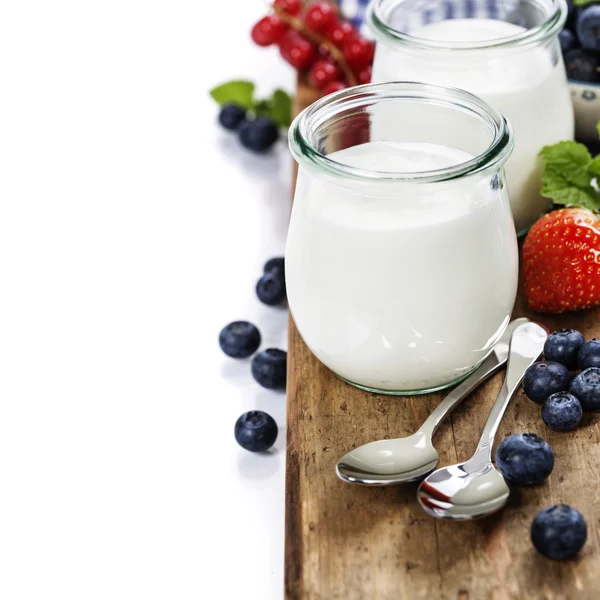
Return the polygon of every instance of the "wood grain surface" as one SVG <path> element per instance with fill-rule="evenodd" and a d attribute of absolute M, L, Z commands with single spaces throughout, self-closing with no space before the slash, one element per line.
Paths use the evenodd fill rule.
<path fill-rule="evenodd" d="M 582 424 L 574 433 L 550 432 L 541 421 L 540 407 L 527 399 L 521 390 L 510 404 L 499 431 L 497 442 L 512 433 L 534 432 L 546 439 L 555 451 L 555 468 L 549 479 L 540 487 L 514 491 L 506 509 L 494 516 L 476 522 L 449 522 L 436 520 L 423 513 L 415 499 L 416 483 L 392 488 L 371 488 L 349 485 L 335 477 L 336 460 L 355 446 L 377 439 L 399 437 L 414 433 L 444 394 L 410 397 L 397 397 L 369 394 L 341 382 L 311 354 L 290 320 L 288 354 L 285 591 L 286 600 L 429 600 L 446 599 L 469 600 L 573 600 L 600 600 L 600 552 L 598 533 L 600 518 L 600 415 L 585 414 Z M 570 504 L 582 512 L 588 524 L 588 541 L 577 560 L 553 563 L 534 552 L 529 537 L 530 522 L 541 507 L 560 502 Z M 489 411 L 504 379 L 501 372 L 465 401 L 440 428 L 433 440 L 441 458 L 440 466 L 465 460 L 473 454 Z M 577 328 L 588 338 L 600 335 L 600 309 L 557 316 L 529 314 L 520 294 L 514 316 L 527 316 L 546 325 L 551 330 L 566 327 Z M 298 97 L 298 109 L 312 101 L 312 94 L 300 85 Z"/>

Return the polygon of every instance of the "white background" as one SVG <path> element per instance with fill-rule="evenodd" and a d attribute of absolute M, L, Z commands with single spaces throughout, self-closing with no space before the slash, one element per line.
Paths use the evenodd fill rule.
<path fill-rule="evenodd" d="M 213 85 L 238 76 L 254 79 L 265 94 L 278 85 L 292 91 L 294 75 L 273 49 L 258 49 L 249 40 L 249 27 L 266 9 L 260 0 L 203 1 L 199 0 L 22 0 L 2 3 L 0 14 L 0 597 L 4 600 L 31 599 L 281 599 L 283 595 L 283 507 L 285 395 L 260 389 L 250 376 L 248 361 L 237 362 L 221 355 L 216 338 L 222 325 L 242 317 L 257 323 L 267 346 L 285 347 L 286 311 L 260 306 L 253 289 L 265 259 L 283 252 L 289 209 L 291 162 L 284 139 L 269 157 L 252 156 L 214 122 L 218 111 L 206 91 Z M 266 457 L 245 453 L 234 442 L 233 425 L 240 414 L 255 407 L 273 414 L 282 430 L 273 452 Z"/>

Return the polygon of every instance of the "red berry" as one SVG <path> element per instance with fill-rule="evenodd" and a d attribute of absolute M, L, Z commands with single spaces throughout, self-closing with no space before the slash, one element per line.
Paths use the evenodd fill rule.
<path fill-rule="evenodd" d="M 286 30 L 288 26 L 276 15 L 268 15 L 259 20 L 253 27 L 251 31 L 252 40 L 259 46 L 268 46 L 278 41 Z"/>
<path fill-rule="evenodd" d="M 304 17 L 304 20 L 307 26 L 314 32 L 322 32 L 335 23 L 336 19 L 336 10 L 330 2 L 314 2 L 307 7 Z"/>
<path fill-rule="evenodd" d="M 347 41 L 358 38 L 358 33 L 354 27 L 348 22 L 334 22 L 326 31 L 326 37 L 335 45 L 341 49 Z"/>
<path fill-rule="evenodd" d="M 338 79 L 341 75 L 339 68 L 334 64 L 325 60 L 318 60 L 312 66 L 309 73 L 309 80 L 312 86 L 318 89 L 324 88 L 327 84 Z"/>
<path fill-rule="evenodd" d="M 371 82 L 372 76 L 372 68 L 370 65 L 359 71 L 357 75 L 357 79 L 359 84 L 367 84 Z"/>
<path fill-rule="evenodd" d="M 324 96 L 341 90 L 347 88 L 347 84 L 342 81 L 330 81 L 323 89 L 323 94 Z"/>
<path fill-rule="evenodd" d="M 309 67 L 315 58 L 316 54 L 315 48 L 308 40 L 291 29 L 283 35 L 280 41 L 280 52 L 282 57 L 290 64 L 298 70 L 303 70 Z"/>
<path fill-rule="evenodd" d="M 345 42 L 343 50 L 346 60 L 352 69 L 359 70 L 371 64 L 374 56 L 374 44 L 371 42 L 363 38 L 359 38 Z"/>
<path fill-rule="evenodd" d="M 573 207 L 553 211 L 540 218 L 530 230 L 523 245 L 523 286 L 526 298 L 530 308 L 537 312 L 557 313 L 588 308 L 600 303 L 600 265 L 597 260 L 600 249 L 600 219 L 588 209 Z"/>
<path fill-rule="evenodd" d="M 275 0 L 274 5 L 275 6 L 280 9 L 284 12 L 290 15 L 294 16 L 299 14 L 301 10 L 302 4 L 301 0 Z"/>

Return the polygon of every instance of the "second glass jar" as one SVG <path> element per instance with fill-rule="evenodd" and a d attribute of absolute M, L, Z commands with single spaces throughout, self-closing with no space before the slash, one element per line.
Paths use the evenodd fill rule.
<path fill-rule="evenodd" d="M 377 40 L 373 72 L 373 82 L 405 80 L 457 87 L 476 94 L 505 115 L 512 125 L 515 138 L 515 150 L 506 167 L 512 210 L 517 231 L 522 235 L 548 207 L 549 201 L 540 195 L 540 169 L 538 154 L 542 147 L 563 140 L 572 140 L 574 136 L 573 110 L 560 48 L 557 37 L 565 22 L 567 10 L 565 0 L 373 0 L 369 12 L 369 25 Z"/>

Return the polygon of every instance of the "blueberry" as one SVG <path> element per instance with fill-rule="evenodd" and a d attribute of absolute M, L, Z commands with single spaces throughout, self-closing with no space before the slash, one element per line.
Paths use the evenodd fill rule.
<path fill-rule="evenodd" d="M 583 370 L 592 367 L 600 367 L 600 340 L 597 338 L 593 338 L 582 346 L 578 354 L 578 367 Z"/>
<path fill-rule="evenodd" d="M 573 380 L 570 386 L 569 392 L 578 398 L 584 411 L 591 411 L 600 410 L 600 368 L 595 367 L 591 367 L 578 374 Z"/>
<path fill-rule="evenodd" d="M 596 56 L 582 49 L 576 48 L 567 52 L 564 59 L 568 80 L 587 82 L 595 82 L 599 79 L 597 70 L 598 64 Z"/>
<path fill-rule="evenodd" d="M 574 33 L 567 29 L 563 29 L 558 35 L 561 49 L 563 56 L 569 51 L 577 47 L 578 43 L 577 39 Z"/>
<path fill-rule="evenodd" d="M 277 272 L 284 275 L 285 262 L 284 257 L 275 257 L 270 259 L 265 263 L 263 272 L 266 274 L 272 272 Z"/>
<path fill-rule="evenodd" d="M 277 272 L 270 272 L 262 276 L 258 281 L 256 287 L 256 292 L 260 301 L 267 305 L 272 306 L 280 304 L 286 299 L 286 289 L 284 277 Z"/>
<path fill-rule="evenodd" d="M 531 486 L 540 484 L 551 474 L 554 464 L 554 457 L 552 449 L 543 439 L 532 433 L 525 433 L 511 435 L 503 440 L 498 447 L 496 454 L 496 463 L 500 471 L 506 480 L 518 486 Z"/>
<path fill-rule="evenodd" d="M 278 428 L 273 418 L 263 411 L 249 411 L 240 416 L 236 422 L 234 429 L 235 438 L 239 445 L 245 449 L 252 452 L 260 452 L 265 451 L 272 447 L 276 440 L 278 433 Z"/>
<path fill-rule="evenodd" d="M 569 370 L 564 365 L 554 362 L 537 362 L 528 368 L 523 378 L 523 388 L 527 397 L 541 405 L 551 395 L 557 392 L 567 390 L 569 386 L 570 380 Z"/>
<path fill-rule="evenodd" d="M 573 369 L 577 367 L 578 354 L 585 341 L 583 335 L 578 331 L 571 329 L 561 329 L 551 334 L 547 339 L 544 345 L 544 356 L 546 360 L 556 362 L 562 364 L 568 368 Z"/>
<path fill-rule="evenodd" d="M 261 336 L 259 331 L 255 325 L 245 321 L 236 321 L 229 324 L 222 329 L 219 335 L 219 344 L 224 353 L 233 358 L 246 358 L 253 354 L 258 348 L 261 342 Z"/>
<path fill-rule="evenodd" d="M 531 526 L 531 541 L 538 552 L 547 558 L 555 560 L 563 560 L 573 558 L 585 544 L 587 536 L 587 528 L 584 518 L 576 509 L 564 504 L 557 504 L 541 510 L 534 519 Z"/>
<path fill-rule="evenodd" d="M 241 106 L 234 104 L 224 104 L 221 108 L 218 119 L 221 125 L 228 130 L 236 130 L 240 124 L 246 117 L 246 111 Z"/>
<path fill-rule="evenodd" d="M 268 349 L 259 353 L 253 358 L 251 368 L 254 379 L 262 386 L 269 389 L 285 389 L 286 385 L 287 357 L 287 352 L 277 349 Z"/>
<path fill-rule="evenodd" d="M 542 419 L 547 426 L 554 431 L 565 432 L 574 430 L 578 425 L 582 417 L 582 408 L 578 398 L 567 392 L 559 392 L 550 396 L 543 405 L 542 412 Z"/>
<path fill-rule="evenodd" d="M 240 126 L 239 133 L 240 140 L 243 146 L 252 151 L 261 152 L 270 148 L 278 138 L 279 132 L 277 125 L 271 119 L 264 117 L 260 117 L 253 120 L 245 122 Z"/>
<path fill-rule="evenodd" d="M 600 51 L 600 6 L 596 5 L 591 5 L 580 10 L 576 19 L 576 29 L 578 37 L 582 47 L 587 50 L 596 51 Z"/>

